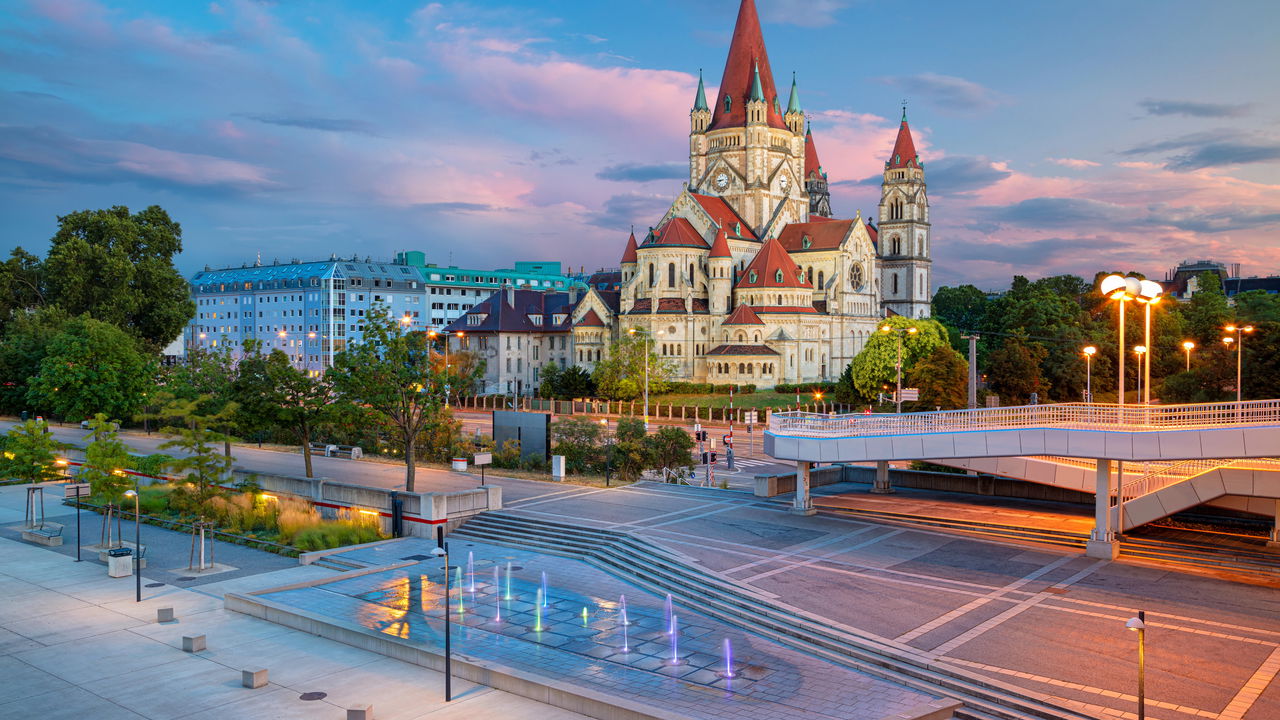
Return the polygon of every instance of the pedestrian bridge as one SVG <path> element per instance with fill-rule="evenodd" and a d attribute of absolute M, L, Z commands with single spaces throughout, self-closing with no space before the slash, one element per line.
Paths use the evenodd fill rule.
<path fill-rule="evenodd" d="M 807 476 L 813 463 L 877 461 L 878 471 L 874 491 L 888 492 L 887 462 L 923 460 L 1096 493 L 1096 525 L 1090 555 L 1115 556 L 1114 534 L 1204 502 L 1213 501 L 1254 510 L 1265 502 L 1280 511 L 1280 447 L 1280 399 L 1247 402 L 1175 405 L 1115 405 L 1076 403 L 885 415 L 844 415 L 792 412 L 772 413 L 763 441 L 766 454 L 798 463 L 795 512 L 812 513 Z"/>

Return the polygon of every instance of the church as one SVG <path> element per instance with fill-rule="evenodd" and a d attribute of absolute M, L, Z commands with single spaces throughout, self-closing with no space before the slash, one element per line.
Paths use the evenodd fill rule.
<path fill-rule="evenodd" d="M 742 0 L 717 96 L 708 99 L 701 77 L 690 114 L 689 179 L 666 213 L 639 238 L 632 232 L 620 257 L 621 285 L 617 292 L 590 291 L 574 307 L 571 319 L 576 363 L 590 370 L 612 340 L 630 335 L 650 339 L 656 351 L 674 370 L 673 379 L 721 384 L 740 383 L 772 388 L 776 384 L 835 380 L 888 314 L 927 318 L 931 299 L 931 236 L 924 167 L 917 154 L 904 110 L 895 145 L 884 167 L 878 226 L 857 212 L 852 219 L 834 218 L 827 178 L 803 110 L 795 78 L 785 100 L 778 93 L 753 0 Z"/>

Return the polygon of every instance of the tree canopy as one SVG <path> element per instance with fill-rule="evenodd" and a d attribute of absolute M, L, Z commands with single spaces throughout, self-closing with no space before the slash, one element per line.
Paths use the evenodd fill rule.
<path fill-rule="evenodd" d="M 658 355 L 651 339 L 638 334 L 625 336 L 610 344 L 604 358 L 595 367 L 592 376 L 600 396 L 615 400 L 633 400 L 642 396 L 644 392 L 646 373 L 646 356 L 649 394 L 654 395 L 666 391 L 669 380 L 675 370 L 669 362 Z"/>
<path fill-rule="evenodd" d="M 914 319 L 901 316 L 893 316 L 881 322 L 879 326 L 893 328 L 891 332 L 878 331 L 870 337 L 861 352 L 854 358 L 849 367 L 849 376 L 854 390 L 861 399 L 867 400 L 874 399 L 887 386 L 896 386 L 899 330 L 902 338 L 902 369 L 904 384 L 913 365 L 938 347 L 947 344 L 947 336 L 944 327 L 936 321 L 929 319 Z M 913 327 L 916 332 L 909 332 Z"/>
<path fill-rule="evenodd" d="M 112 418 L 131 418 L 142 401 L 143 394 L 152 388 L 156 370 L 156 362 L 138 349 L 134 340 L 112 324 L 85 317 L 69 320 L 50 341 L 27 391 L 27 400 L 39 408 L 48 408 L 61 417 L 73 420 L 89 418 L 100 412 Z"/>

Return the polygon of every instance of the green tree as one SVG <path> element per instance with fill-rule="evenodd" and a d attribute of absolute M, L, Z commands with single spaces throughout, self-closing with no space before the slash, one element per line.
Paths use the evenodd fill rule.
<path fill-rule="evenodd" d="M 920 401 L 912 406 L 913 409 L 932 410 L 938 407 L 944 410 L 959 409 L 967 407 L 967 394 L 968 364 L 964 357 L 947 345 L 940 345 L 913 366 L 908 377 L 909 386 L 920 389 Z"/>
<path fill-rule="evenodd" d="M 181 226 L 157 205 L 133 214 L 123 205 L 108 209 L 78 211 L 59 218 L 59 229 L 52 239 L 49 253 L 42 269 L 47 287 L 46 302 L 55 303 L 73 315 L 88 314 L 95 319 L 114 324 L 139 341 L 150 353 L 156 353 L 180 335 L 183 327 L 194 316 L 195 310 L 186 281 L 173 265 L 173 258 L 182 251 Z"/>
<path fill-rule="evenodd" d="M 578 366 L 563 368 L 553 361 L 543 367 L 539 393 L 540 397 L 566 400 L 594 396 L 596 392 L 595 384 L 590 373 Z"/>
<path fill-rule="evenodd" d="M 548 363 L 541 368 L 541 379 L 538 391 L 538 396 L 542 398 L 558 398 L 558 379 L 561 373 L 561 369 L 559 365 L 553 361 Z"/>
<path fill-rule="evenodd" d="M 987 375 L 989 387 L 1000 396 L 1003 404 L 1019 404 L 1029 401 L 1031 393 L 1044 393 L 1045 384 L 1041 372 L 1040 365 L 1047 353 L 1043 347 L 1029 342 L 1022 336 L 1014 336 L 1005 339 L 999 348 L 991 354 Z"/>
<path fill-rule="evenodd" d="M 426 333 L 404 331 L 397 322 L 389 317 L 385 308 L 372 309 L 367 316 L 362 339 L 338 354 L 328 375 L 340 396 L 351 402 L 365 405 L 394 429 L 399 445 L 403 449 L 406 467 L 406 490 L 413 493 L 415 475 L 414 440 L 442 403 L 443 377 L 433 369 L 431 348 Z"/>
<path fill-rule="evenodd" d="M 48 408 L 60 416 L 73 420 L 89 418 L 100 412 L 112 417 L 131 417 L 142 402 L 143 394 L 152 388 L 156 370 L 156 361 L 138 350 L 133 339 L 113 325 L 86 317 L 71 319 L 50 342 L 26 393 L 28 401 L 38 406 Z"/>
<path fill-rule="evenodd" d="M 849 368 L 850 380 L 858 398 L 865 400 L 873 399 L 885 386 L 896 386 L 896 372 L 898 353 L 898 330 L 909 330 L 914 327 L 915 331 L 902 333 L 902 376 L 905 383 L 912 365 L 938 347 L 947 343 L 945 330 L 938 322 L 928 319 L 913 319 L 901 316 L 892 316 L 881 322 L 880 327 L 894 328 L 893 332 L 879 331 L 869 338 L 862 350 L 852 361 Z"/>
<path fill-rule="evenodd" d="M 602 430 L 602 424 L 584 417 L 572 416 L 554 422 L 551 427 L 553 446 L 553 454 L 565 456 L 566 470 L 573 474 L 583 474 L 599 466 L 603 461 L 600 445 Z"/>
<path fill-rule="evenodd" d="M 266 397 L 271 406 L 271 414 L 279 426 L 289 430 L 297 440 L 302 449 L 306 478 L 314 477 L 310 446 L 318 427 L 327 423 L 333 418 L 336 398 L 330 382 L 322 378 L 315 377 L 293 366 L 285 353 L 276 348 L 268 357 L 266 363 L 266 373 L 268 384 L 272 389 Z"/>
<path fill-rule="evenodd" d="M 13 315 L 0 336 L 0 409 L 15 414 L 30 407 L 27 400 L 30 380 L 35 376 L 53 338 L 58 335 L 69 320 L 65 312 L 56 307 L 45 307 L 31 312 L 18 312 Z"/>
<path fill-rule="evenodd" d="M 619 419 L 615 431 L 615 441 L 611 449 L 613 469 L 623 481 L 635 481 L 644 470 L 652 466 L 651 449 L 646 440 L 645 422 L 636 418 L 625 417 Z"/>
<path fill-rule="evenodd" d="M 649 448 L 649 456 L 654 467 L 658 467 L 672 469 L 691 466 L 693 462 L 691 452 L 695 443 L 689 433 L 682 428 L 667 426 L 662 426 L 655 434 L 646 436 L 645 441 Z"/>
<path fill-rule="evenodd" d="M 961 334 L 973 333 L 985 327 L 987 311 L 991 303 L 985 292 L 972 285 L 963 285 L 956 287 L 939 287 L 932 298 L 932 317 L 943 324 L 954 335 L 951 339 L 952 344 L 958 347 Z"/>
<path fill-rule="evenodd" d="M 44 295 L 45 291 L 41 259 L 17 246 L 11 252 L 10 258 L 0 265 L 0 333 L 4 332 L 11 318 L 44 305 Z"/>
<path fill-rule="evenodd" d="M 1251 290 L 1234 295 L 1235 314 L 1238 321 L 1250 323 L 1275 322 L 1280 322 L 1280 294 L 1272 294 L 1262 290 Z"/>
<path fill-rule="evenodd" d="M 34 483 L 54 480 L 61 475 L 56 463 L 58 450 L 62 447 L 50 434 L 45 422 L 29 420 L 12 427 L 8 433 L 3 456 L 3 471 L 5 476 L 13 479 Z"/>
<path fill-rule="evenodd" d="M 642 396 L 644 392 L 646 372 L 646 356 L 649 362 L 647 371 L 649 394 L 653 396 L 666 391 L 668 382 L 674 371 L 673 365 L 659 356 L 651 341 L 638 333 L 634 335 L 627 335 L 610 344 L 605 356 L 596 366 L 591 376 L 601 396 L 615 400 L 633 400 Z"/>
<path fill-rule="evenodd" d="M 184 362 L 170 367 L 164 375 L 164 389 L 175 398 L 186 400 L 198 400 L 197 414 L 224 417 L 227 423 L 218 429 L 225 437 L 223 453 L 230 456 L 231 433 L 238 428 L 240 421 L 253 422 L 244 412 L 222 413 L 223 408 L 232 401 L 242 405 L 245 399 L 242 394 L 237 394 L 235 384 L 238 374 L 237 362 L 229 344 L 223 343 L 216 348 L 210 349 L 196 347 L 189 350 Z M 255 354 L 262 343 L 258 340 L 246 340 L 243 347 L 246 355 Z M 269 384 L 255 390 L 265 391 L 270 389 Z"/>
<path fill-rule="evenodd" d="M 202 504 L 216 492 L 218 483 L 228 477 L 235 459 L 219 452 L 218 444 L 225 442 L 226 436 L 214 429 L 225 425 L 228 416 L 235 413 L 236 407 L 234 403 L 227 404 L 217 415 L 201 415 L 199 409 L 203 398 L 170 400 L 161 410 L 161 415 L 170 423 L 164 430 L 176 437 L 158 446 L 163 450 L 175 450 L 182 453 L 166 464 L 168 468 L 181 476 L 182 481 L 195 486 L 197 502 Z"/>
<path fill-rule="evenodd" d="M 1227 323 L 1231 315 L 1227 299 L 1222 289 L 1220 276 L 1216 272 L 1206 271 L 1197 276 L 1198 288 L 1185 308 L 1185 314 L 1187 329 L 1202 348 L 1220 341 L 1223 326 Z"/>
<path fill-rule="evenodd" d="M 117 547 L 121 540 L 118 534 L 118 515 L 124 498 L 123 493 L 135 484 L 125 471 L 130 468 L 132 457 L 127 446 L 119 439 L 116 422 L 111 421 L 104 413 L 97 413 L 90 422 L 89 442 L 85 449 L 85 462 L 79 475 L 79 480 L 89 482 L 92 494 L 106 503 L 102 526 L 101 544 L 105 547 Z M 113 534 L 113 518 L 116 522 L 117 532 Z"/>

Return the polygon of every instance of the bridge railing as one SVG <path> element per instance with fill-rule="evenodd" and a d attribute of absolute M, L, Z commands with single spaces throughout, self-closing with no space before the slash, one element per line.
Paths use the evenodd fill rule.
<path fill-rule="evenodd" d="M 800 412 L 773 412 L 769 419 L 769 432 L 778 435 L 814 437 L 865 437 L 1028 428 L 1098 429 L 1132 431 L 1155 431 L 1245 425 L 1280 425 L 1280 400 L 1258 400 L 1254 401 L 1176 405 L 1118 405 L 1074 403 L 880 415 L 847 414 L 843 415 Z"/>

